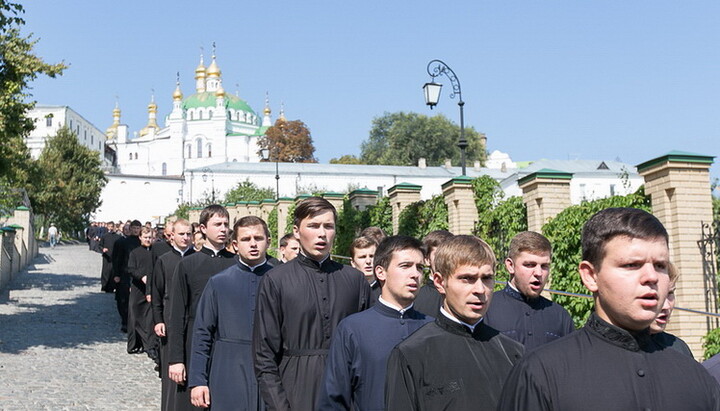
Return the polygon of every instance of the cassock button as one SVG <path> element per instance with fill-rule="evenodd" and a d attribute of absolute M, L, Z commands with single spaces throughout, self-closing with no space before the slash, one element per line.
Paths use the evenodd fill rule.
<path fill-rule="evenodd" d="M 526 317 L 527 316 L 530 316 L 530 313 L 529 312 L 525 312 Z"/>
<path fill-rule="evenodd" d="M 640 368 L 637 372 L 637 375 L 641 377 L 644 377 L 645 375 L 645 371 L 641 369 Z"/>
<path fill-rule="evenodd" d="M 533 335 L 533 332 L 532 331 L 528 331 L 528 335 L 531 336 Z"/>
<path fill-rule="evenodd" d="M 323 297 L 324 302 L 326 299 L 327 301 L 327 297 Z"/>
<path fill-rule="evenodd" d="M 329 315 L 325 315 L 324 319 L 325 317 L 325 319 L 329 319 Z"/>

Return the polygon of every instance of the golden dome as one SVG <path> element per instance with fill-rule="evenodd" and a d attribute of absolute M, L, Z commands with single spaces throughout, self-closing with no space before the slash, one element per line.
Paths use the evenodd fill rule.
<path fill-rule="evenodd" d="M 216 97 L 224 97 L 226 93 L 225 92 L 224 87 L 223 89 L 222 85 L 219 85 L 215 93 Z"/>
<path fill-rule="evenodd" d="M 179 84 L 176 87 L 175 91 L 173 93 L 173 100 L 182 100 L 183 96 L 182 92 L 181 92 Z"/>
<path fill-rule="evenodd" d="M 271 114 L 271 110 L 267 105 L 264 109 L 264 113 L 265 115 L 269 115 Z"/>
<path fill-rule="evenodd" d="M 200 78 L 204 78 L 206 75 L 206 68 L 205 68 L 203 59 L 202 55 L 201 55 L 199 64 L 195 70 L 196 75 L 195 77 L 196 79 Z"/>
<path fill-rule="evenodd" d="M 219 77 L 221 73 L 219 67 L 216 62 L 214 55 L 213 58 L 211 65 L 207 68 L 207 73 L 208 77 Z"/>

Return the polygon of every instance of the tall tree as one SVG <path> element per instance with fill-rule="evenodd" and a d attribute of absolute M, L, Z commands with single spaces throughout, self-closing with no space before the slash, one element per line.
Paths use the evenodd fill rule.
<path fill-rule="evenodd" d="M 98 153 L 80 144 L 76 135 L 65 126 L 58 131 L 57 135 L 48 139 L 38 161 L 38 175 L 33 179 L 29 194 L 36 213 L 45 215 L 46 221 L 53 222 L 68 233 L 81 229 L 87 220 L 89 214 L 101 205 L 100 197 L 107 180 L 101 168 L 101 161 Z"/>
<path fill-rule="evenodd" d="M 396 112 L 388 113 L 374 119 L 372 125 L 368 139 L 362 143 L 360 159 L 363 163 L 370 164 L 397 165 L 416 165 L 419 158 L 425 158 L 428 166 L 442 165 L 447 158 L 452 159 L 454 165 L 458 165 L 460 161 L 460 150 L 457 146 L 460 134 L 460 128 L 442 115 L 430 117 L 415 113 Z M 484 135 L 471 128 L 465 128 L 465 137 L 468 142 L 466 157 L 468 163 L 478 160 L 484 163 L 486 154 L 482 139 Z"/>
<path fill-rule="evenodd" d="M 333 158 L 328 162 L 331 164 L 364 164 L 361 159 L 358 158 L 354 155 L 344 155 L 338 158 Z"/>
<path fill-rule="evenodd" d="M 315 148 L 313 144 L 309 129 L 302 121 L 298 120 L 290 121 L 280 118 L 266 132 L 265 137 L 260 139 L 258 143 L 261 149 L 266 148 L 270 149 L 270 157 L 269 161 L 313 163 L 317 162 L 314 156 Z"/>
<path fill-rule="evenodd" d="M 23 37 L 20 32 L 20 27 L 26 22 L 20 17 L 24 12 L 22 5 L 0 0 L 0 186 L 8 186 L 23 187 L 28 181 L 32 172 L 32 162 L 24 139 L 34 128 L 33 121 L 26 116 L 28 110 L 32 109 L 35 104 L 29 91 L 29 83 L 42 74 L 54 77 L 62 73 L 66 66 L 62 64 L 48 64 L 33 53 L 33 48 L 38 41 L 31 36 Z"/>
<path fill-rule="evenodd" d="M 246 179 L 246 180 L 239 183 L 232 189 L 225 194 L 225 203 L 236 203 L 240 201 L 260 201 L 264 199 L 275 199 L 275 191 L 271 188 L 260 188 L 255 184 Z"/>

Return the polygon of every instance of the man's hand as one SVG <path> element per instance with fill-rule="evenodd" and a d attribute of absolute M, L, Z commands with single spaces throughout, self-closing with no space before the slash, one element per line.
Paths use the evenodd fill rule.
<path fill-rule="evenodd" d="M 183 363 L 178 363 L 169 365 L 169 370 L 168 374 L 170 379 L 176 383 L 180 385 L 184 385 L 186 378 L 186 372 L 185 367 Z"/>
<path fill-rule="evenodd" d="M 191 401 L 193 405 L 197 407 L 208 408 L 210 405 L 210 392 L 208 386 L 196 386 L 191 389 Z"/>
<path fill-rule="evenodd" d="M 120 282 L 120 278 L 119 276 L 115 276 L 114 278 L 113 276 L 113 279 L 115 283 L 119 283 Z"/>
<path fill-rule="evenodd" d="M 158 337 L 165 337 L 166 335 L 166 328 L 164 323 L 159 323 L 154 326 L 154 331 Z"/>
<path fill-rule="evenodd" d="M 150 303 L 152 299 L 151 295 L 145 295 L 145 298 L 148 303 Z"/>
<path fill-rule="evenodd" d="M 104 253 L 106 253 L 110 250 L 107 248 L 103 248 L 102 251 Z"/>
<path fill-rule="evenodd" d="M 143 276 L 141 279 L 141 280 L 143 283 L 144 284 L 148 283 L 147 282 L 147 276 Z"/>

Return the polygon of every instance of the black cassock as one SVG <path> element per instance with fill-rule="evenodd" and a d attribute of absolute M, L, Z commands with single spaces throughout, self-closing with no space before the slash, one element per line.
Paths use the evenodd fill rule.
<path fill-rule="evenodd" d="M 171 244 L 163 239 L 161 239 L 152 243 L 150 249 L 152 257 L 152 263 L 154 267 L 159 257 L 174 249 Z M 152 278 L 154 272 L 148 277 L 148 281 L 146 289 L 146 294 L 152 296 L 152 289 L 154 285 L 154 281 Z"/>
<path fill-rule="evenodd" d="M 115 284 L 115 298 L 123 329 L 127 328 L 128 318 L 128 305 L 130 293 L 131 277 L 128 271 L 128 262 L 130 254 L 135 248 L 140 247 L 140 239 L 136 236 L 129 236 L 118 239 L 115 243 L 112 257 L 113 273 L 113 277 L 120 277 L 120 282 Z"/>
<path fill-rule="evenodd" d="M 708 410 L 720 410 L 720 388 L 715 380 L 696 362 L 674 349 L 655 344 L 646 330 L 634 334 L 609 324 L 593 313 L 583 328 L 557 341 L 538 348 L 522 360 L 509 376 L 503 392 L 498 410 Z"/>
<path fill-rule="evenodd" d="M 173 249 L 159 257 L 154 266 L 152 280 L 153 284 L 151 288 L 151 306 L 153 321 L 153 326 L 163 322 L 166 326 L 166 337 L 160 338 L 160 369 L 159 373 L 162 380 L 162 387 L 161 408 L 163 411 L 174 410 L 175 389 L 176 383 L 169 379 L 168 372 L 167 333 L 168 319 L 170 311 L 168 305 L 169 295 L 169 291 L 168 287 L 171 281 L 177 266 L 181 259 L 195 253 L 193 247 L 189 247 L 185 254 L 181 255 L 180 251 Z"/>
<path fill-rule="evenodd" d="M 331 338 L 337 324 L 345 317 L 368 308 L 370 304 L 370 288 L 362 273 L 355 269 L 327 259 L 321 264 L 301 254 L 296 258 L 275 268 L 266 274 L 260 286 L 254 323 L 253 346 L 255 371 L 263 398 L 269 410 L 313 410 L 316 402 Z"/>
<path fill-rule="evenodd" d="M 151 251 L 147 248 L 140 246 L 131 251 L 128 261 L 128 271 L 131 277 L 131 285 L 129 299 L 128 332 L 128 342 L 127 349 L 129 353 L 141 349 L 149 350 L 151 344 L 151 339 L 154 334 L 152 330 L 152 319 L 150 305 L 146 300 L 146 283 L 142 282 L 142 277 L 146 277 L 146 282 L 153 270 Z"/>
<path fill-rule="evenodd" d="M 389 357 L 385 393 L 387 410 L 495 410 L 505 379 L 515 363 L 519 362 L 524 350 L 522 345 L 481 322 L 472 333 L 467 326 L 457 323 L 440 312 L 435 321 L 424 326 L 394 348 Z"/>
<path fill-rule="evenodd" d="M 438 292 L 432 280 L 428 279 L 420 289 L 414 303 L 414 309 L 429 316 L 436 317 L 439 315 L 439 310 L 443 303 L 444 299 L 443 295 Z"/>
<path fill-rule="evenodd" d="M 506 285 L 505 289 L 494 292 L 491 304 L 485 316 L 486 323 L 511 338 L 523 344 L 528 351 L 564 336 L 575 330 L 571 316 L 563 307 L 541 296 L 535 299 L 527 299 L 510 285 Z"/>
<path fill-rule="evenodd" d="M 101 290 L 107 292 L 112 292 L 115 288 L 115 284 L 112 278 L 113 277 L 112 260 L 113 252 L 116 241 L 123 237 L 114 232 L 108 232 L 100 240 L 100 250 L 107 248 L 108 252 L 102 252 L 102 260 L 101 283 Z"/>
<path fill-rule="evenodd" d="M 201 250 L 183 259 L 178 263 L 169 287 L 170 298 L 167 303 L 170 310 L 170 315 L 166 324 L 168 337 L 168 364 L 183 363 L 186 368 L 186 374 L 190 375 L 189 363 L 192 340 L 192 333 L 198 301 L 209 279 L 214 275 L 235 264 L 237 256 L 223 249 L 216 253 L 205 246 Z M 176 410 L 189 410 L 198 409 L 190 403 L 189 390 L 184 386 L 177 385 L 175 404 Z"/>
<path fill-rule="evenodd" d="M 263 410 L 264 406 L 259 394 L 257 382 L 253 371 L 252 356 L 252 333 L 257 291 L 260 282 L 264 274 L 273 267 L 267 262 L 251 271 L 249 267 L 238 261 L 235 265 L 210 278 L 199 301 L 193 330 L 191 364 L 188 382 L 188 387 L 208 386 L 210 391 L 210 401 L 213 408 L 220 410 Z"/>

